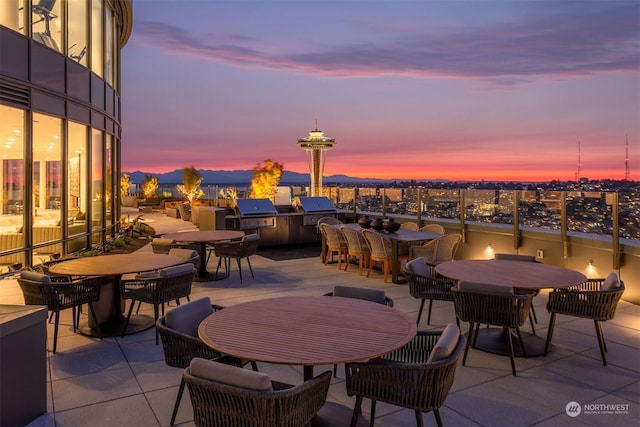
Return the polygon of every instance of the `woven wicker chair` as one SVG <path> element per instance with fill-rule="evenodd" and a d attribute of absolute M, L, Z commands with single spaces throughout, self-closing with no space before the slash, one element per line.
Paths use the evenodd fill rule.
<path fill-rule="evenodd" d="M 341 226 L 340 228 L 347 242 L 347 260 L 345 268 L 346 271 L 353 257 L 358 257 L 358 268 L 360 277 L 362 274 L 363 267 L 368 267 L 370 260 L 370 256 L 371 252 L 366 240 L 361 232 L 345 226 Z"/>
<path fill-rule="evenodd" d="M 444 403 L 453 384 L 457 363 L 466 339 L 452 323 L 445 329 L 457 333 L 449 354 L 444 354 L 441 359 L 430 356 L 442 332 L 428 331 L 419 331 L 414 339 L 400 349 L 368 362 L 347 363 L 346 367 L 347 371 L 346 386 L 348 396 L 357 396 L 351 422 L 352 427 L 356 425 L 357 418 L 361 411 L 362 398 L 372 398 L 370 425 L 374 425 L 376 401 L 379 401 L 415 410 L 417 426 L 423 427 L 423 413 L 433 411 L 438 427 L 443 424 L 438 410 Z"/>
<path fill-rule="evenodd" d="M 174 247 L 176 241 L 160 237 L 158 238 L 153 238 L 151 244 L 152 249 L 153 253 L 160 254 L 168 254 L 170 250 Z"/>
<path fill-rule="evenodd" d="M 176 256 L 182 259 L 184 263 L 189 263 L 193 265 L 196 270 L 199 266 L 200 260 L 200 256 L 197 250 L 190 249 L 186 248 L 174 247 L 169 250 L 168 254 Z"/>
<path fill-rule="evenodd" d="M 338 225 L 344 224 L 338 219 L 334 217 L 321 217 L 316 224 L 317 231 L 321 234 L 323 240 L 326 244 L 326 236 L 324 231 L 321 226 L 321 224 Z M 320 253 L 320 257 L 323 263 L 326 256 L 326 245 Z"/>
<path fill-rule="evenodd" d="M 530 255 L 499 253 L 494 254 L 494 259 L 499 260 L 521 261 L 524 262 L 538 262 L 535 256 Z M 535 336 L 536 334 L 534 326 L 534 322 L 538 323 L 534 305 L 532 303 L 529 318 L 531 326 L 532 332 Z M 534 294 L 535 296 L 539 295 L 539 291 L 535 291 Z"/>
<path fill-rule="evenodd" d="M 404 269 L 404 273 L 408 280 L 410 295 L 413 297 L 421 300 L 420 307 L 416 323 L 419 325 L 424 306 L 426 300 L 429 300 L 428 317 L 427 324 L 430 324 L 433 300 L 448 301 L 453 302 L 453 295 L 451 291 L 452 287 L 457 285 L 457 281 L 442 276 L 436 273 L 434 266 L 427 264 L 423 258 L 419 257 L 407 263 Z M 459 324 L 457 317 L 455 321 Z"/>
<path fill-rule="evenodd" d="M 239 271 L 240 283 L 243 283 L 242 275 L 241 262 L 242 258 L 246 258 L 252 278 L 255 278 L 249 257 L 256 254 L 260 237 L 257 233 L 245 235 L 240 241 L 223 242 L 215 244 L 215 254 L 219 257 L 214 278 L 214 280 L 217 280 L 217 275 L 223 261 L 225 262 L 225 268 L 228 272 L 230 269 L 230 260 L 235 258 Z"/>
<path fill-rule="evenodd" d="M 453 260 L 457 249 L 462 238 L 461 234 L 445 234 L 443 236 L 427 242 L 419 246 L 411 246 L 410 251 L 411 259 L 419 257 L 423 257 L 428 264 L 434 265 Z"/>
<path fill-rule="evenodd" d="M 333 263 L 333 257 L 334 253 L 337 253 L 338 259 L 338 268 L 341 269 L 343 256 L 346 262 L 348 262 L 348 244 L 346 238 L 339 228 L 329 224 L 323 223 L 320 227 L 326 238 L 327 249 L 324 261 L 325 266 L 329 261 L 330 258 Z"/>
<path fill-rule="evenodd" d="M 95 323 L 98 334 L 102 338 L 100 327 L 96 319 L 93 303 L 99 300 L 101 286 L 107 279 L 100 277 L 86 278 L 70 282 L 66 281 L 57 281 L 52 277 L 37 272 L 23 271 L 18 279 L 26 305 L 46 305 L 49 311 L 54 312 L 55 323 L 54 330 L 53 353 L 56 354 L 60 311 L 70 308 L 73 310 L 72 319 L 74 333 L 78 326 L 78 319 L 76 312 L 82 304 L 88 304 L 91 315 Z"/>
<path fill-rule="evenodd" d="M 418 231 L 419 229 L 419 227 L 417 223 L 413 222 L 404 222 L 400 224 L 400 229 L 414 231 Z"/>
<path fill-rule="evenodd" d="M 579 285 L 565 289 L 557 289 L 550 292 L 547 304 L 547 309 L 551 314 L 544 354 L 548 352 L 554 330 L 556 315 L 560 314 L 593 320 L 598 340 L 603 365 L 607 365 L 605 353 L 607 349 L 601 322 L 613 319 L 619 301 L 625 290 L 624 282 L 619 279 L 613 272 L 607 279 L 590 279 Z"/>
<path fill-rule="evenodd" d="M 457 288 L 452 288 L 456 316 L 462 321 L 469 322 L 468 340 L 465 349 L 462 365 L 465 365 L 469 347 L 471 343 L 475 346 L 480 324 L 484 324 L 498 326 L 503 328 L 508 341 L 512 373 L 516 376 L 514 353 L 511 330 L 515 329 L 519 339 L 523 356 L 527 356 L 520 328 L 528 318 L 531 305 L 534 294 L 513 294 L 513 288 L 502 286 L 470 282 L 460 282 Z"/>
<path fill-rule="evenodd" d="M 373 262 L 382 262 L 383 268 L 384 282 L 387 282 L 388 275 L 391 269 L 392 257 L 392 244 L 390 240 L 385 238 L 379 233 L 373 230 L 365 229 L 362 232 L 369 246 L 371 253 L 369 268 L 366 276 L 369 277 L 373 267 Z M 408 259 L 409 258 L 404 258 L 399 255 L 398 260 L 399 267 L 403 259 Z"/>
<path fill-rule="evenodd" d="M 126 320 L 123 325 L 121 336 L 124 336 L 136 301 L 147 303 L 153 305 L 155 323 L 158 320 L 160 308 L 162 309 L 162 315 L 164 315 L 164 304 L 174 300 L 179 305 L 179 299 L 190 295 L 193 280 L 196 272 L 192 265 L 188 264 L 184 264 L 170 267 L 146 274 L 139 274 L 133 279 L 121 280 L 120 285 L 121 293 L 123 300 L 132 299 Z M 156 328 L 156 344 L 158 344 L 158 331 Z"/>
<path fill-rule="evenodd" d="M 267 390 L 258 390 L 230 384 L 192 375 L 193 364 L 199 360 L 192 361 L 192 366 L 184 370 L 183 379 L 188 387 L 194 414 L 194 422 L 196 426 L 241 426 L 264 427 L 298 427 L 307 425 L 325 403 L 332 374 L 327 371 L 297 386 L 293 386 L 273 381 Z"/>
<path fill-rule="evenodd" d="M 167 326 L 167 316 L 160 317 L 155 324 L 160 336 L 163 348 L 166 365 L 183 369 L 188 367 L 192 359 L 197 358 L 212 359 L 237 366 L 243 366 L 246 362 L 223 354 L 213 349 L 201 341 L 197 336 L 197 327 L 204 318 L 223 307 L 216 305 L 212 305 L 208 297 L 203 297 L 173 309 L 166 314 L 172 313 L 169 320 L 174 324 L 175 329 Z M 182 378 L 175 403 L 170 425 L 174 425 L 185 386 L 184 380 Z M 251 362 L 254 372 L 258 370 L 255 362 Z"/>
<path fill-rule="evenodd" d="M 438 224 L 429 224 L 422 226 L 419 230 L 419 231 L 437 234 L 440 234 L 444 235 L 445 231 L 444 227 Z"/>

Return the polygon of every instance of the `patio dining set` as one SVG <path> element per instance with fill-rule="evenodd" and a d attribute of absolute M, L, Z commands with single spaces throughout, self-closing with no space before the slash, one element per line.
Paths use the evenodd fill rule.
<path fill-rule="evenodd" d="M 346 270 L 357 261 L 359 275 L 370 275 L 376 262 L 380 263 L 385 283 L 390 273 L 395 284 L 405 280 L 411 296 L 421 301 L 417 322 L 393 307 L 393 300 L 380 289 L 337 285 L 326 295 L 267 298 L 226 307 L 213 304 L 209 298 L 190 299 L 192 282 L 215 280 L 229 274 L 231 259 L 246 259 L 253 277 L 249 256 L 255 254 L 258 237 L 244 234 L 202 238 L 184 233 L 166 234 L 154 240 L 153 253 L 103 256 L 83 259 L 58 260 L 42 272 L 22 271 L 18 280 L 28 303 L 46 305 L 57 320 L 61 310 L 73 308 L 73 329 L 98 338 L 131 334 L 156 326 L 156 344 L 162 343 L 166 365 L 184 369 L 170 424 L 175 423 L 184 389 L 188 389 L 196 425 L 303 425 L 319 423 L 318 411 L 325 405 L 332 372 L 314 373 L 314 366 L 345 364 L 346 394 L 356 398 L 350 425 L 355 426 L 360 418 L 363 399 L 371 399 L 371 426 L 375 420 L 376 401 L 415 410 L 417 425 L 423 425 L 422 413 L 433 412 L 438 426 L 443 424 L 439 411 L 451 389 L 459 359 L 464 367 L 471 348 L 509 356 L 513 376 L 517 375 L 515 360 L 519 357 L 543 356 L 550 352 L 556 315 L 590 318 L 594 322 L 603 364 L 607 364 L 602 322 L 613 318 L 625 284 L 613 273 L 602 279 L 588 279 L 579 272 L 537 262 L 534 258 L 498 255 L 492 260 L 453 260 L 460 236 L 444 234 L 443 230 L 400 229 L 397 234 L 360 228 L 357 224 L 318 222 L 323 238 L 322 263 L 328 266 L 337 253 L 339 268 Z M 431 322 L 432 300 L 450 301 L 453 306 L 451 322 L 439 331 L 418 330 L 425 301 L 429 300 L 427 324 Z M 299 384 L 284 384 L 259 371 L 256 362 L 304 366 L 303 378 Z M 537 337 L 532 301 L 542 289 L 550 289 L 547 310 L 552 314 L 546 338 Z M 154 305 L 154 319 L 133 312 L 142 303 Z M 206 266 L 211 255 L 219 257 L 215 274 L 207 271 Z M 79 314 L 86 303 L 90 315 L 86 325 L 80 325 Z M 529 321 L 531 334 L 520 330 Z M 466 335 L 459 322 L 469 323 Z M 121 301 L 131 300 L 127 311 Z M 56 352 L 56 336 L 51 351 Z M 165 311 L 169 302 L 176 305 Z"/>

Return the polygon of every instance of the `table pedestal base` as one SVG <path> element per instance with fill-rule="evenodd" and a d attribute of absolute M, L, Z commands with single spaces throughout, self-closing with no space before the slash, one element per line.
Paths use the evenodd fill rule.
<path fill-rule="evenodd" d="M 136 333 L 152 328 L 154 325 L 154 318 L 146 315 L 132 315 L 124 335 L 128 335 Z M 117 337 L 122 335 L 122 329 L 126 320 L 126 317 L 114 317 L 101 325 L 102 337 Z M 80 325 L 79 332 L 84 335 L 94 337 L 99 337 L 98 330 L 94 327 L 90 327 L 88 323 Z"/>
<path fill-rule="evenodd" d="M 508 338 L 504 329 L 500 328 L 488 328 L 481 326 L 479 329 L 477 339 L 474 348 L 495 354 L 504 355 L 509 356 Z M 546 339 L 526 332 L 521 331 L 524 342 L 527 357 L 540 356 L 544 355 L 544 351 Z M 515 331 L 511 333 L 515 357 L 525 357 L 522 351 L 522 347 L 519 339 Z"/>
<path fill-rule="evenodd" d="M 228 273 L 224 272 L 218 272 L 217 276 L 213 273 L 212 273 L 207 270 L 203 270 L 205 271 L 198 271 L 198 273 L 196 277 L 194 277 L 193 281 L 196 282 L 203 282 L 218 281 L 226 278 L 229 276 Z"/>

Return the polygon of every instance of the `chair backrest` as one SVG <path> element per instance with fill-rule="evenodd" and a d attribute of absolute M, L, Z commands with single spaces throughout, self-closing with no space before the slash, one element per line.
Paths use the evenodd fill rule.
<path fill-rule="evenodd" d="M 198 326 L 203 320 L 214 312 L 209 297 L 204 297 L 186 303 L 176 307 L 168 311 L 165 316 L 165 324 L 167 328 L 198 338 Z"/>
<path fill-rule="evenodd" d="M 390 240 L 386 239 L 377 232 L 373 230 L 365 229 L 362 232 L 369 246 L 371 252 L 371 256 L 375 258 L 382 259 L 384 258 L 391 259 L 392 255 L 392 246 Z"/>
<path fill-rule="evenodd" d="M 320 225 L 321 229 L 324 230 L 325 235 L 328 246 L 332 248 L 347 248 L 347 241 L 341 230 L 332 225 L 331 225 L 325 223 Z"/>
<path fill-rule="evenodd" d="M 446 234 L 434 240 L 438 243 L 437 244 L 435 259 L 434 260 L 436 264 L 453 260 L 458 247 L 462 237 L 460 234 Z"/>
<path fill-rule="evenodd" d="M 185 263 L 174 266 L 168 267 L 158 270 L 158 277 L 163 277 L 167 278 L 172 277 L 185 276 L 191 274 L 195 274 L 195 269 L 192 263 Z"/>
<path fill-rule="evenodd" d="M 43 289 L 43 285 L 51 285 L 52 282 L 49 276 L 41 273 L 30 271 L 22 271 L 18 279 L 17 279 L 25 300 L 25 305 L 49 305 L 48 302 L 47 291 Z"/>
<path fill-rule="evenodd" d="M 438 224 L 427 224 L 420 228 L 419 231 L 427 232 L 436 234 L 440 234 L 444 235 L 445 231 L 444 227 Z"/>
<path fill-rule="evenodd" d="M 384 290 L 380 289 L 361 287 L 338 285 L 336 285 L 333 292 L 325 295 L 330 296 L 360 299 L 387 305 L 393 307 L 393 300 L 385 296 Z"/>
<path fill-rule="evenodd" d="M 357 252 L 366 253 L 370 252 L 370 250 L 364 235 L 360 232 L 346 226 L 341 226 L 340 228 L 347 242 L 349 252 Z"/>
<path fill-rule="evenodd" d="M 184 370 L 183 379 L 188 388 L 194 415 L 194 423 L 198 426 L 229 425 L 249 425 L 257 427 L 288 426 L 306 426 L 325 403 L 332 373 L 328 371 L 299 385 L 282 389 L 268 389 L 266 385 L 270 378 L 264 374 L 238 368 L 222 366 L 214 361 L 194 359 L 190 367 Z M 240 376 L 243 381 L 237 381 Z"/>
<path fill-rule="evenodd" d="M 153 238 L 151 243 L 152 251 L 159 254 L 168 254 L 171 249 L 175 243 L 175 241 L 170 239 L 162 238 Z"/>
<path fill-rule="evenodd" d="M 503 253 L 497 253 L 494 255 L 494 259 L 499 260 L 521 261 L 528 262 L 537 262 L 536 257 L 532 255 L 511 254 Z"/>
<path fill-rule="evenodd" d="M 531 305 L 535 293 L 514 294 L 512 287 L 489 284 L 485 283 L 461 281 L 458 286 L 451 289 L 453 297 L 456 316 L 463 321 L 507 327 L 520 327 L 528 318 Z"/>
<path fill-rule="evenodd" d="M 64 309 L 79 305 L 84 303 L 97 301 L 100 296 L 101 285 L 109 279 L 100 276 L 84 278 L 80 281 L 69 282 L 67 281 L 52 281 L 50 276 L 36 272 L 30 271 L 22 271 L 19 278 L 17 279 L 23 293 L 26 305 L 46 305 L 49 310 L 55 311 Z"/>
<path fill-rule="evenodd" d="M 198 263 L 200 257 L 198 251 L 190 249 L 180 248 L 171 248 L 168 253 L 170 255 L 176 256 L 182 259 L 184 263 L 189 263 L 197 267 Z"/>
<path fill-rule="evenodd" d="M 415 231 L 419 230 L 419 227 L 417 223 L 413 222 L 404 222 L 400 224 L 400 229 L 407 230 Z"/>
<path fill-rule="evenodd" d="M 338 225 L 343 223 L 342 221 L 334 217 L 322 217 L 318 219 L 317 224 L 318 227 L 322 224 Z"/>
<path fill-rule="evenodd" d="M 405 269 L 412 273 L 416 275 L 427 277 L 431 277 L 433 276 L 432 272 L 432 268 L 427 264 L 424 258 L 418 257 L 406 263 Z"/>
<path fill-rule="evenodd" d="M 427 363 L 431 363 L 445 360 L 453 354 L 460 340 L 460 329 L 456 324 L 450 323 L 443 330 L 436 343 L 431 350 L 428 358 Z"/>

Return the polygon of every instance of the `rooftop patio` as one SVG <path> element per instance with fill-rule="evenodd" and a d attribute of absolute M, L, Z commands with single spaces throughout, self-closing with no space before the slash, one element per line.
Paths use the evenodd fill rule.
<path fill-rule="evenodd" d="M 440 413 L 444 424 L 450 426 L 613 425 L 617 426 L 636 425 L 640 415 L 640 307 L 621 300 L 615 319 L 604 324 L 608 366 L 603 366 L 592 321 L 558 316 L 553 341 L 555 350 L 545 357 L 517 358 L 518 377 L 512 375 L 508 358 L 470 349 L 466 366 L 458 366 L 454 385 Z M 71 332 L 71 309 L 62 313 L 57 354 L 48 353 L 47 412 L 28 426 L 168 426 L 182 370 L 165 366 L 161 344 L 155 345 L 154 329 L 121 338 L 106 338 L 101 341 Z M 395 307 L 415 319 L 420 303 L 409 295 L 407 286 L 383 282 L 381 273 L 375 270 L 369 278 L 358 275 L 357 268 L 341 271 L 334 265 L 323 266 L 318 256 L 279 260 L 258 255 L 251 258 L 256 278 L 252 279 L 247 270 L 241 286 L 236 266 L 232 264 L 231 277 L 215 282 L 194 282 L 191 300 L 208 295 L 214 303 L 227 306 L 258 299 L 292 295 L 320 295 L 333 290 L 334 285 L 355 285 L 382 289 L 395 301 Z M 337 378 L 333 379 L 325 407 L 320 412 L 323 425 L 348 426 L 355 398 L 346 396 L 343 367 L 339 367 Z M 414 412 L 380 403 L 376 412 L 376 426 L 400 426 L 415 425 Z M 161 213 L 144 214 L 145 221 L 159 233 L 197 229 L 192 223 L 171 218 Z M 259 364 L 259 370 L 279 381 L 295 384 L 302 382 L 302 367 Z M 430 327 L 426 325 L 426 316 L 422 317 L 419 329 L 440 329 L 454 320 L 452 303 L 435 301 Z M 596 410 L 571 418 L 564 409 L 572 400 L 581 404 L 605 404 L 628 405 L 626 413 L 616 414 Z M 22 294 L 15 280 L 3 280 L 0 284 L 0 300 L 4 304 L 23 304 Z M 546 293 L 542 292 L 534 301 L 539 322 L 536 326 L 538 335 L 545 335 L 549 317 L 545 309 Z M 193 425 L 188 393 L 184 395 L 177 419 L 178 425 Z M 368 425 L 369 401 L 365 400 L 359 425 Z M 424 414 L 425 425 L 435 425 L 433 414 Z M 140 313 L 152 314 L 152 307 L 144 304 Z M 333 368 L 316 366 L 316 374 Z M 211 259 L 208 269 L 215 270 L 216 259 Z M 53 325 L 49 324 L 49 345 L 52 340 Z M 142 251 L 152 251 L 148 244 Z"/>

